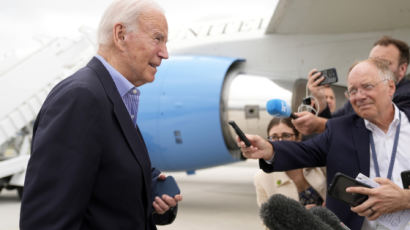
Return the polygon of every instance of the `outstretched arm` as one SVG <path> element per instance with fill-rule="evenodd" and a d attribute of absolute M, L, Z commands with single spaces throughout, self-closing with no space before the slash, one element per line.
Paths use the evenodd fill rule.
<path fill-rule="evenodd" d="M 240 140 L 238 136 L 237 138 L 237 142 L 239 147 L 240 147 L 244 157 L 246 158 L 253 159 L 263 159 L 267 161 L 271 160 L 273 157 L 274 153 L 272 144 L 263 138 L 257 135 L 251 135 L 247 134 L 246 136 L 249 140 L 251 142 L 251 146 L 250 147 L 246 147 L 245 143 Z"/>

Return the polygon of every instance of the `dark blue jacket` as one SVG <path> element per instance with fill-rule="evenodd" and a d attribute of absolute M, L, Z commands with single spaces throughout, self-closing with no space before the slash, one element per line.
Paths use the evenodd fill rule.
<path fill-rule="evenodd" d="M 90 229 L 109 230 L 116 229 L 149 230 L 156 229 L 152 216 L 151 179 L 159 173 L 154 170 L 152 174 L 150 161 L 145 144 L 139 129 L 135 127 L 109 73 L 98 59 L 93 58 L 88 65 L 55 86 L 49 94 L 40 111 L 34 125 L 32 144 L 32 152 L 27 171 L 21 209 L 20 228 L 33 230 L 62 229 Z"/>
<path fill-rule="evenodd" d="M 355 178 L 359 172 L 369 177 L 370 159 L 369 130 L 365 128 L 364 120 L 355 114 L 352 114 L 328 120 L 326 125 L 326 129 L 323 133 L 316 136 L 303 142 L 289 142 L 291 141 L 272 142 L 275 152 L 275 156 L 273 165 L 269 165 L 263 160 L 259 161 L 261 167 L 265 172 L 282 171 L 298 168 L 327 166 L 327 185 L 328 187 L 334 176 L 338 171 Z M 360 230 L 364 219 L 351 211 L 348 205 L 329 196 L 326 197 L 326 206 L 332 211 L 350 228 L 354 230 Z M 404 110 L 410 121 L 410 108 Z"/>

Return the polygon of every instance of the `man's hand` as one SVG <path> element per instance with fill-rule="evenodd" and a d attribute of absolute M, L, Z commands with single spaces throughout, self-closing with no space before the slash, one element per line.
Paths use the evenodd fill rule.
<path fill-rule="evenodd" d="M 308 80 L 307 84 L 308 88 L 311 93 L 316 99 L 316 103 L 320 104 L 319 105 L 319 113 L 323 111 L 326 108 L 327 104 L 326 98 L 324 90 L 325 86 L 323 85 L 318 85 L 325 79 L 323 76 L 319 76 L 322 74 L 316 69 L 312 69 L 309 73 L 308 76 Z"/>
<path fill-rule="evenodd" d="M 272 159 L 273 155 L 273 148 L 271 144 L 265 139 L 257 135 L 246 135 L 246 136 L 249 140 L 251 142 L 251 146 L 250 147 L 246 147 L 245 143 L 240 140 L 238 136 L 237 138 L 237 142 L 239 147 L 240 147 L 244 157 L 246 158 L 255 159 L 262 159 L 268 160 Z"/>
<path fill-rule="evenodd" d="M 307 111 L 302 111 L 304 112 L 295 113 L 295 115 L 299 118 L 295 119 L 292 119 L 292 122 L 295 127 L 298 131 L 304 135 L 308 135 L 316 133 L 320 133 L 324 131 L 326 126 L 327 119 L 319 117 L 318 117 Z"/>
<path fill-rule="evenodd" d="M 383 214 L 395 212 L 401 210 L 410 208 L 410 192 L 403 189 L 398 186 L 390 180 L 385 178 L 376 178 L 373 180 L 380 184 L 380 187 L 375 188 L 355 187 L 350 187 L 346 189 L 347 192 L 352 193 L 358 193 L 368 195 L 369 197 L 366 201 L 359 205 L 351 208 L 352 211 L 357 213 L 358 215 L 367 217 L 370 220 L 375 220 Z"/>
<path fill-rule="evenodd" d="M 182 201 L 182 195 L 179 194 L 172 197 L 169 196 L 165 194 L 160 197 L 156 196 L 154 202 L 153 201 L 153 206 L 157 214 L 163 214 L 166 212 L 171 208 L 176 206 L 178 203 L 178 202 Z M 166 175 L 161 173 L 158 177 L 158 180 L 165 180 L 166 176 Z"/>

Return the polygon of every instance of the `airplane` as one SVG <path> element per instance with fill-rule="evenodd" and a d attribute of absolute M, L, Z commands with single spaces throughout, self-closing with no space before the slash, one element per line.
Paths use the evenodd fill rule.
<path fill-rule="evenodd" d="M 141 87 L 141 93 L 151 95 L 147 97 L 141 97 L 139 117 L 139 125 L 147 142 L 153 164 L 163 169 L 189 171 L 242 160 L 234 139 L 236 135 L 226 122 L 233 119 L 245 132 L 266 136 L 266 127 L 271 118 L 266 111 L 266 103 L 269 99 L 278 98 L 290 103 L 294 112 L 307 94 L 305 87 L 307 74 L 312 68 L 325 69 L 335 66 L 339 75 L 339 83 L 334 88 L 337 99 L 337 106 L 341 106 L 346 100 L 344 96 L 347 70 L 356 61 L 366 58 L 374 42 L 382 36 L 388 35 L 410 43 L 410 1 L 359 0 L 338 1 L 316 0 L 280 0 L 269 22 L 256 18 L 234 23 L 228 22 L 206 26 L 198 25 L 177 33 L 177 43 L 171 43 L 171 58 L 163 63 L 154 82 Z"/>
<path fill-rule="evenodd" d="M 146 142 L 153 166 L 165 171 L 185 171 L 189 174 L 194 174 L 196 170 L 244 160 L 235 142 L 236 135 L 227 122 L 233 119 L 244 132 L 266 136 L 266 127 L 271 117 L 266 111 L 266 102 L 274 98 L 283 99 L 296 111 L 303 98 L 308 95 L 306 88 L 306 75 L 313 68 L 322 69 L 336 67 L 340 80 L 334 87 L 338 107 L 344 103 L 345 77 L 349 66 L 356 60 L 366 59 L 373 42 L 385 34 L 410 43 L 410 1 L 360 0 L 331 1 L 325 0 L 279 0 L 271 18 L 253 18 L 235 22 L 230 21 L 214 23 L 207 25 L 193 25 L 189 28 L 170 34 L 170 58 L 159 67 L 155 82 L 141 86 L 141 94 L 137 121 Z M 96 46 L 94 37 L 85 31 L 82 37 L 75 40 L 56 38 L 23 60 L 7 68 L 0 68 L 0 91 L 2 108 L 0 112 L 0 188 L 17 188 L 21 194 L 24 181 L 25 170 L 29 158 L 32 124 L 49 90 L 58 82 L 82 66 L 95 54 Z M 27 70 L 31 70 L 29 76 L 38 76 L 35 81 L 27 81 Z M 47 70 L 38 67 L 47 61 Z"/>

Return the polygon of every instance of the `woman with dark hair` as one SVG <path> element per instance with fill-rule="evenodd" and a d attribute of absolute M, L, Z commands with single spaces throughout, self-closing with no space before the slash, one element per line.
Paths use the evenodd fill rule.
<path fill-rule="evenodd" d="M 324 168 L 304 168 L 281 172 L 266 173 L 260 170 L 255 174 L 254 183 L 256 188 L 257 200 L 258 206 L 267 201 L 270 196 L 274 194 L 281 194 L 299 201 L 303 205 L 309 207 L 313 205 L 321 205 L 325 199 L 326 189 L 326 174 Z M 301 136 L 292 123 L 290 118 L 279 118 L 275 117 L 270 122 L 267 129 L 268 137 L 269 141 L 301 141 Z"/>

